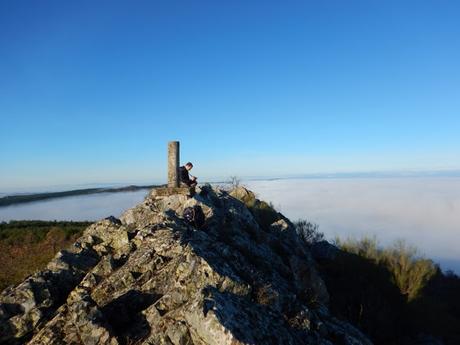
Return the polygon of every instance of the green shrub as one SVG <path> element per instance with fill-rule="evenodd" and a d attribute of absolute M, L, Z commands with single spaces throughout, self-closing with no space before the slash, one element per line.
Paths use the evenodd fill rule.
<path fill-rule="evenodd" d="M 268 229 L 271 224 L 281 219 L 279 213 L 274 209 L 272 205 L 263 201 L 256 200 L 256 201 L 249 209 L 256 219 L 260 226 L 264 229 Z"/>
<path fill-rule="evenodd" d="M 272 203 L 268 203 L 264 201 L 257 199 L 255 194 L 243 187 L 237 187 L 230 192 L 230 195 L 238 199 L 244 203 L 248 208 L 260 226 L 264 229 L 268 229 L 271 224 L 281 219 L 281 215 L 276 211 Z"/>

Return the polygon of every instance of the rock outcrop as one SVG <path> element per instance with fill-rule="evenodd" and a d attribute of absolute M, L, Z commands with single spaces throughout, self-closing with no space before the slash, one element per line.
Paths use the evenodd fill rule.
<path fill-rule="evenodd" d="M 328 309 L 328 295 L 326 287 L 316 270 L 311 254 L 296 234 L 294 227 L 284 216 L 271 210 L 276 219 L 268 226 L 260 220 L 264 213 L 256 212 L 258 201 L 251 192 L 241 187 L 229 192 L 208 186 L 198 188 L 195 195 L 158 193 L 154 188 L 143 202 L 123 214 L 119 220 L 112 217 L 92 224 L 70 249 L 60 251 L 44 270 L 29 277 L 17 286 L 6 289 L 0 296 L 0 344 L 153 344 L 179 345 L 300 344 L 370 344 L 370 340 L 353 326 L 332 316 Z M 200 229 L 194 228 L 182 218 L 184 208 L 200 206 L 207 222 Z"/>

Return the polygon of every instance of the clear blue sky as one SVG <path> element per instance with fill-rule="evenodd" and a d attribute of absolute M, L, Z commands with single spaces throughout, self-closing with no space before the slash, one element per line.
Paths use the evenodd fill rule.
<path fill-rule="evenodd" d="M 224 177 L 233 174 L 241 176 L 267 176 L 324 172 L 460 169 L 460 3 L 456 1 L 156 1 L 30 1 L 0 0 L 0 189 L 61 184 L 153 181 L 165 179 L 166 144 L 168 140 L 181 140 L 183 160 L 195 162 L 195 174 L 207 179 Z"/>

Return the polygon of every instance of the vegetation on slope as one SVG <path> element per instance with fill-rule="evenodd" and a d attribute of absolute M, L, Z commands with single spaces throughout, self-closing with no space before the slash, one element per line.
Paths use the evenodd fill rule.
<path fill-rule="evenodd" d="M 1 264 L 0 275 L 0 291 L 10 285 L 19 283 L 26 277 L 36 271 L 43 269 L 46 265 L 57 252 L 74 242 L 76 238 L 80 236 L 82 232 L 92 222 L 46 221 L 11 221 L 8 223 L 0 223 L 0 260 Z"/>
<path fill-rule="evenodd" d="M 390 246 L 383 248 L 379 246 L 376 238 L 365 237 L 359 240 L 353 239 L 341 240 L 336 238 L 336 243 L 338 247 L 345 251 L 359 256 L 368 259 L 376 265 L 382 265 L 390 272 L 392 283 L 396 285 L 402 294 L 406 297 L 408 301 L 412 301 L 421 296 L 423 290 L 431 279 L 435 276 L 439 269 L 432 260 L 426 259 L 419 255 L 415 247 L 407 245 L 404 241 L 400 240 L 396 241 Z"/>
<path fill-rule="evenodd" d="M 414 247 L 409 246 L 402 241 L 398 241 L 387 247 L 381 247 L 375 238 L 336 240 L 334 244 L 338 247 L 337 256 L 328 260 L 318 260 L 318 268 L 326 283 L 331 298 L 330 307 L 337 316 L 355 324 L 371 337 L 375 344 L 406 344 L 435 343 L 433 337 L 441 340 L 446 344 L 460 344 L 460 278 L 451 272 L 444 274 L 434 262 L 419 255 Z M 317 239 L 322 239 L 322 235 L 314 234 L 319 229 L 310 227 L 310 246 L 314 246 Z"/>

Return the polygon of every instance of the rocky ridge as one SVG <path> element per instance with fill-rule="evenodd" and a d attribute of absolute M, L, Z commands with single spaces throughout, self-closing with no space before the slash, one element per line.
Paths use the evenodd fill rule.
<path fill-rule="evenodd" d="M 315 263 L 309 251 L 299 238 L 292 223 L 281 214 L 269 208 L 258 208 L 261 203 L 252 192 L 240 187 L 230 191 L 204 186 L 197 189 L 195 195 L 159 193 L 160 189 L 153 189 L 143 202 L 127 211 L 118 219 L 112 217 L 96 222 L 87 228 L 70 249 L 60 251 L 44 270 L 30 276 L 18 285 L 4 290 L 0 296 L 0 344 L 159 344 L 173 345 L 312 344 L 371 344 L 368 338 L 353 326 L 332 316 L 329 311 L 327 288 L 315 268 Z M 185 207 L 200 206 L 204 213 L 206 222 L 199 230 L 186 222 L 182 217 Z M 270 214 L 270 223 L 264 222 L 264 213 Z"/>

